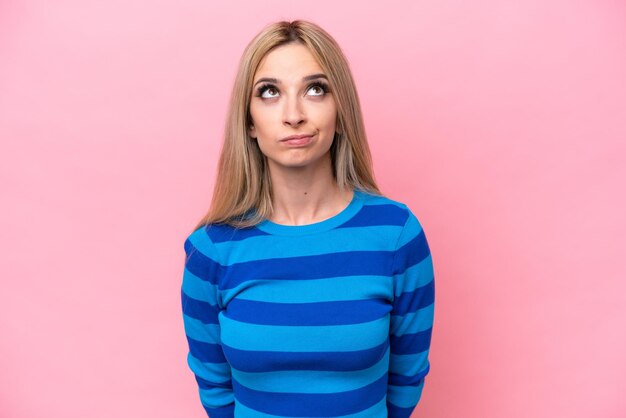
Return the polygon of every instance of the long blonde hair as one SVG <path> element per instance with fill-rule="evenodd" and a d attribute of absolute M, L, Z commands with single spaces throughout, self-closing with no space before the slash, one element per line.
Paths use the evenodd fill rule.
<path fill-rule="evenodd" d="M 252 123 L 249 110 L 252 91 L 253 78 L 262 60 L 270 51 L 279 46 L 296 42 L 305 45 L 315 58 L 326 75 L 337 106 L 337 131 L 330 150 L 334 177 L 340 190 L 349 187 L 380 195 L 373 173 L 371 155 L 367 141 L 358 95 L 348 63 L 339 46 L 329 34 L 316 24 L 301 19 L 290 22 L 284 21 L 271 24 L 263 30 L 249 43 L 241 57 L 231 96 L 214 190 L 210 208 L 195 229 L 214 223 L 223 223 L 238 227 L 250 227 L 268 218 L 272 212 L 272 186 L 266 160 L 255 141 L 250 138 L 248 130 Z"/>

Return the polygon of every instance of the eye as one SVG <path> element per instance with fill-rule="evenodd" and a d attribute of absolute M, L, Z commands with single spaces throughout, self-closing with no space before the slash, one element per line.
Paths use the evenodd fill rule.
<path fill-rule="evenodd" d="M 257 90 L 257 96 L 263 98 L 275 98 L 278 94 L 278 92 L 275 86 L 270 84 L 262 84 Z"/>
<path fill-rule="evenodd" d="M 327 85 L 321 82 L 315 82 L 309 87 L 308 91 L 314 93 L 311 95 L 316 96 L 321 96 L 325 95 L 328 91 L 329 90 Z"/>

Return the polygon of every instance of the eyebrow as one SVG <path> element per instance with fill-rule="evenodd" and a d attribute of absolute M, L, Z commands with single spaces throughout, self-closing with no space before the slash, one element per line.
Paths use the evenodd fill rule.
<path fill-rule="evenodd" d="M 308 81 L 321 78 L 328 79 L 326 75 L 322 73 L 317 73 L 319 74 L 314 74 L 303 77 L 302 81 Z M 280 83 L 278 79 L 274 78 L 263 77 L 256 81 L 254 85 L 255 85 L 261 82 L 265 82 Z"/>

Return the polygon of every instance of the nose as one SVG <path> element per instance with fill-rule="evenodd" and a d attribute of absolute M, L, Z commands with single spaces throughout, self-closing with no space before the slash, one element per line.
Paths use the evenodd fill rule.
<path fill-rule="evenodd" d="M 283 122 L 284 124 L 292 127 L 296 127 L 304 123 L 306 119 L 299 99 L 298 97 L 287 98 L 284 102 L 283 117 Z"/>

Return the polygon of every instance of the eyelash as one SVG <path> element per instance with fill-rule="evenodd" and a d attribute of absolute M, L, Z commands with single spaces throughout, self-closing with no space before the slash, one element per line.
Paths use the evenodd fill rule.
<path fill-rule="evenodd" d="M 323 96 L 329 92 L 329 87 L 325 82 L 318 81 L 311 84 L 307 87 L 307 91 L 314 87 L 319 87 L 322 91 L 324 93 L 318 96 Z M 265 99 L 271 99 L 262 97 L 263 93 L 270 88 L 276 89 L 275 85 L 267 83 L 268 84 L 263 84 L 257 88 L 257 92 L 256 96 Z M 273 98 L 275 97 L 270 97 Z"/>

